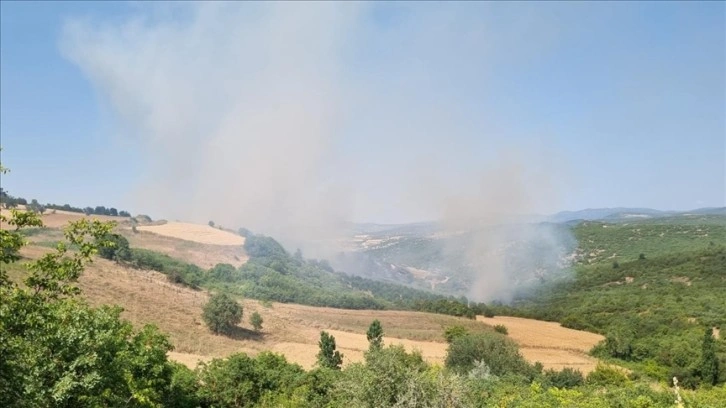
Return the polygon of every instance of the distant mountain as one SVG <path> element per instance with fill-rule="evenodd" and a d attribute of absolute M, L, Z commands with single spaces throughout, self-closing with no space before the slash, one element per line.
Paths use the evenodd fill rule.
<path fill-rule="evenodd" d="M 618 207 L 616 208 L 609 208 L 587 209 L 575 211 L 563 211 L 555 214 L 549 217 L 549 221 L 554 222 L 561 222 L 565 223 L 580 220 L 590 221 L 595 220 L 620 221 L 626 220 L 647 219 L 687 215 L 726 215 L 726 207 L 703 208 L 687 211 L 665 211 L 647 208 L 636 208 Z"/>
<path fill-rule="evenodd" d="M 618 207 L 616 208 L 608 208 L 586 209 L 574 211 L 565 211 L 559 212 L 549 217 L 549 220 L 553 222 L 567 222 L 577 220 L 600 220 L 613 217 L 618 217 L 628 215 L 635 217 L 647 218 L 663 216 L 669 212 L 646 208 L 636 208 Z"/>
<path fill-rule="evenodd" d="M 385 233 L 385 235 L 424 235 L 429 234 L 437 230 L 438 226 L 435 222 L 416 222 L 418 223 L 402 224 L 382 224 L 368 223 L 354 224 L 353 231 L 357 234 L 372 234 L 376 235 Z"/>

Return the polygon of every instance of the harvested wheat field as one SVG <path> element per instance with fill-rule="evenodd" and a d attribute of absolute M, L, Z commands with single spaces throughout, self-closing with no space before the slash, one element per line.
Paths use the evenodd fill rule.
<path fill-rule="evenodd" d="M 489 325 L 504 325 L 508 330 L 508 336 L 520 345 L 521 354 L 531 362 L 539 361 L 547 368 L 560 369 L 567 367 L 578 369 L 586 374 L 595 369 L 598 360 L 586 354 L 591 348 L 605 338 L 601 335 L 562 327 L 559 323 L 504 316 L 491 318 L 479 316 L 476 319 Z"/>
<path fill-rule="evenodd" d="M 217 263 L 224 263 L 239 267 L 249 259 L 243 246 L 219 245 L 204 244 L 187 240 L 169 237 L 146 231 L 141 231 L 141 227 L 137 227 L 138 232 L 134 233 L 129 229 L 125 229 L 121 231 L 133 248 L 142 248 L 159 252 L 180 260 L 197 265 L 202 268 L 207 269 L 214 267 Z"/>
<path fill-rule="evenodd" d="M 236 234 L 205 225 L 179 222 L 168 222 L 162 225 L 141 226 L 137 227 L 138 230 L 151 232 L 159 235 L 205 244 L 231 246 L 244 246 L 245 238 Z"/>

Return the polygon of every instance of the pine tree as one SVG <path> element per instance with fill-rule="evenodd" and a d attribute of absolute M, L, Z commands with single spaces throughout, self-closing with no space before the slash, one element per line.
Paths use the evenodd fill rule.
<path fill-rule="evenodd" d="M 320 350 L 317 356 L 318 365 L 322 367 L 334 369 L 340 369 L 342 364 L 342 358 L 343 356 L 336 348 L 335 338 L 331 335 L 324 331 L 321 331 L 321 335 L 319 345 Z"/>
<path fill-rule="evenodd" d="M 367 337 L 369 344 L 369 351 L 380 350 L 383 346 L 383 330 L 380 321 L 376 319 L 371 324 L 368 329 L 367 333 Z"/>

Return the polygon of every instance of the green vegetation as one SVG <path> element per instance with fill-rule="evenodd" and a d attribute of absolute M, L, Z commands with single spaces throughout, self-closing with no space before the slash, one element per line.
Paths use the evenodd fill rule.
<path fill-rule="evenodd" d="M 8 280 L 3 268 L 0 274 L 0 406 L 28 407 L 43 406 L 146 406 L 176 405 L 178 395 L 171 384 L 177 369 L 166 361 L 166 352 L 172 348 L 167 339 L 151 325 L 135 333 L 130 324 L 120 319 L 121 308 L 108 306 L 93 309 L 77 297 L 79 290 L 74 283 L 99 247 L 98 241 L 108 235 L 113 225 L 82 220 L 71 224 L 65 231 L 66 242 L 58 243 L 54 251 L 27 265 L 29 272 L 22 286 Z M 3 216 L 1 222 L 18 227 L 15 231 L 1 230 L 1 263 L 12 263 L 18 260 L 18 251 L 24 244 L 18 229 L 43 225 L 33 212 L 22 213 L 12 212 L 9 219 Z"/>
<path fill-rule="evenodd" d="M 155 251 L 139 248 L 130 248 L 130 257 L 126 264 L 131 267 L 139 269 L 153 270 L 165 274 L 170 282 L 187 286 L 194 289 L 198 289 L 205 279 L 205 271 L 194 264 L 187 263 Z"/>
<path fill-rule="evenodd" d="M 241 353 L 201 364 L 195 371 L 167 361 L 165 353 L 173 347 L 152 325 L 134 333 L 129 323 L 119 319 L 120 309 L 112 307 L 91 308 L 78 299 L 74 281 L 99 245 L 111 245 L 102 239 L 109 236 L 110 226 L 83 220 L 68 230 L 69 243 L 34 263 L 24 289 L 4 280 L 0 301 L 0 400 L 1 406 L 274 407 L 280 406 L 311 407 L 357 406 L 362 407 L 478 407 L 501 406 L 541 407 L 607 407 L 618 406 L 673 407 L 674 394 L 668 389 L 657 391 L 647 383 L 633 381 L 617 370 L 601 366 L 584 380 L 578 371 L 543 371 L 540 365 L 531 365 L 524 361 L 513 341 L 498 333 L 460 334 L 454 337 L 448 351 L 444 368 L 428 365 L 418 353 L 408 353 L 400 346 L 373 348 L 366 353 L 364 362 L 341 368 L 342 356 L 335 348 L 335 338 L 321 332 L 319 368 L 307 372 L 279 355 L 265 352 L 253 358 Z M 726 397 L 726 388 L 718 386 L 696 392 L 681 391 L 681 400 L 688 407 L 717 407 Z M 11 260 L 23 240 L 3 239 L 3 263 Z M 372 324 L 369 338 L 374 341 L 381 332 Z M 711 343 L 703 337 L 702 348 L 707 351 Z M 78 252 L 66 252 L 71 244 Z M 35 225 L 31 218 L 26 225 Z M 709 361 L 707 352 L 703 362 Z"/>
<path fill-rule="evenodd" d="M 132 252 L 131 252 L 128 240 L 120 234 L 109 234 L 102 238 L 101 242 L 105 242 L 107 245 L 100 245 L 98 253 L 100 257 L 120 263 L 129 262 L 132 260 Z"/>
<path fill-rule="evenodd" d="M 473 318 L 487 307 L 482 304 L 473 304 L 469 307 L 465 298 L 448 297 L 395 284 L 377 281 L 356 276 L 351 276 L 335 271 L 326 260 L 304 259 L 301 254 L 291 255 L 273 238 L 256 235 L 248 235 L 245 242 L 245 249 L 250 257 L 249 261 L 236 270 L 232 265 L 222 264 L 216 265 L 202 280 L 194 280 L 196 284 L 237 295 L 261 300 L 352 309 L 395 309 L 424 311 Z"/>
<path fill-rule="evenodd" d="M 484 364 L 492 375 L 500 376 L 507 373 L 525 375 L 530 375 L 532 369 L 519 352 L 518 347 L 512 340 L 498 333 L 478 333 L 459 336 L 452 341 L 449 347 L 446 360 L 446 366 L 459 373 L 464 374 L 469 372 L 477 366 Z"/>
<path fill-rule="evenodd" d="M 647 258 L 651 258 L 681 252 L 693 251 L 705 248 L 713 243 L 726 243 L 726 216 L 710 216 L 708 217 L 672 217 L 653 220 L 623 223 L 584 222 L 574 227 L 573 232 L 578 242 L 578 253 L 583 264 L 596 264 L 604 262 L 615 262 L 622 263 L 638 259 L 641 253 Z M 694 223 L 699 220 L 706 223 Z"/>
<path fill-rule="evenodd" d="M 128 247 L 128 241 L 112 233 L 113 224 L 83 219 L 65 229 L 63 241 L 37 260 L 18 266 L 26 228 L 43 228 L 37 213 L 12 211 L 0 221 L 11 228 L 0 229 L 0 406 L 25 407 L 101 406 L 116 407 L 442 407 L 674 407 L 674 402 L 687 407 L 721 407 L 726 399 L 726 344 L 713 328 L 723 328 L 725 316 L 726 249 L 722 226 L 713 216 L 704 224 L 670 218 L 661 224 L 653 220 L 636 225 L 583 223 L 573 228 L 582 241 L 572 279 L 548 283 L 510 305 L 467 305 L 466 299 L 446 298 L 430 293 L 336 273 L 326 261 L 305 260 L 301 253 L 291 256 L 271 238 L 248 235 L 250 261 L 243 268 L 220 264 L 207 271 L 152 251 Z M 120 317 L 121 309 L 114 306 L 91 307 L 80 298 L 75 282 L 95 254 L 127 266 L 156 270 L 183 284 L 224 289 L 206 305 L 204 320 L 215 331 L 228 334 L 242 319 L 242 310 L 229 294 L 253 293 L 265 299 L 340 304 L 350 307 L 405 308 L 460 314 L 500 313 L 558 321 L 568 326 L 603 333 L 607 338 L 592 351 L 606 361 L 586 377 L 572 368 L 556 371 L 525 361 L 513 340 L 498 332 L 469 333 L 461 326 L 446 327 L 444 335 L 449 343 L 444 367 L 428 365 L 418 352 L 408 353 L 402 346 L 383 346 L 381 322 L 374 321 L 366 332 L 370 345 L 363 362 L 344 366 L 333 335 L 321 332 L 317 368 L 307 371 L 276 354 L 264 352 L 254 358 L 241 353 L 201 364 L 195 371 L 167 361 L 166 353 L 174 347 L 153 325 L 136 330 Z M 22 284 L 14 283 L 24 265 L 28 268 Z"/>
<path fill-rule="evenodd" d="M 58 210 L 78 213 L 82 213 L 88 215 L 104 215 L 111 216 L 130 217 L 130 213 L 112 207 L 108 208 L 104 206 L 88 207 L 82 208 L 78 207 L 74 207 L 68 204 L 61 205 L 48 203 L 44 205 L 40 204 L 37 199 L 32 199 L 29 203 L 25 198 L 12 196 L 6 191 L 0 189 L 0 206 L 7 208 L 15 208 L 19 205 L 24 205 L 31 211 L 42 214 L 47 210 Z"/>
<path fill-rule="evenodd" d="M 602 358 L 615 359 L 626 365 L 638 375 L 657 380 L 670 381 L 676 376 L 684 388 L 694 388 L 702 384 L 719 384 L 726 380 L 724 365 L 726 346 L 723 341 L 706 334 L 726 324 L 726 298 L 723 294 L 726 277 L 726 238 L 724 226 L 711 217 L 709 224 L 678 223 L 675 216 L 662 225 L 653 220 L 640 224 L 609 224 L 586 222 L 573 228 L 581 243 L 579 251 L 584 254 L 574 271 L 574 279 L 543 286 L 525 298 L 518 299 L 511 306 L 493 307 L 497 313 L 562 322 L 564 326 L 603 334 L 607 339 L 592 351 Z M 613 253 L 619 258 L 617 269 L 612 266 Z"/>
<path fill-rule="evenodd" d="M 259 332 L 262 328 L 263 320 L 262 316 L 256 311 L 255 310 L 250 317 L 250 323 L 252 326 L 254 330 Z"/>
<path fill-rule="evenodd" d="M 209 329 L 216 334 L 230 334 L 238 323 L 242 321 L 243 308 L 233 299 L 224 293 L 220 293 L 212 296 L 203 308 L 202 318 Z"/>
<path fill-rule="evenodd" d="M 341 369 L 343 355 L 338 351 L 336 349 L 336 345 L 335 338 L 327 332 L 323 331 L 320 333 L 319 352 L 317 355 L 317 362 L 320 367 L 331 369 Z"/>
<path fill-rule="evenodd" d="M 366 334 L 369 345 L 369 351 L 380 350 L 383 346 L 383 329 L 379 320 L 375 319 L 371 324 L 368 329 Z"/>
<path fill-rule="evenodd" d="M 455 339 L 469 334 L 468 330 L 464 326 L 455 325 L 457 326 L 452 326 L 445 329 L 444 333 L 444 337 L 448 343 L 452 343 Z"/>

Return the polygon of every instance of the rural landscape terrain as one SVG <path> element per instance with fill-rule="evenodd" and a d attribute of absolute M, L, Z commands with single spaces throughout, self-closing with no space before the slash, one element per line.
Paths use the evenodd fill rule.
<path fill-rule="evenodd" d="M 173 375 L 211 375 L 212 366 L 224 371 L 234 356 L 279 355 L 302 375 L 321 375 L 321 331 L 331 336 L 342 358 L 332 366 L 343 374 L 327 387 L 374 364 L 368 327 L 375 321 L 382 327 L 382 344 L 399 357 L 396 375 L 413 375 L 405 362 L 417 358 L 439 387 L 426 399 L 453 398 L 465 406 L 473 404 L 517 406 L 529 404 L 612 406 L 612 398 L 621 398 L 619 405 L 672 406 L 676 394 L 690 406 L 718 406 L 724 395 L 726 344 L 720 333 L 726 314 L 726 209 L 707 209 L 683 213 L 636 217 L 620 216 L 559 221 L 556 227 L 571 231 L 578 243 L 565 257 L 571 262 L 560 265 L 561 271 L 531 284 L 507 302 L 475 303 L 461 293 L 429 285 L 434 263 L 442 270 L 441 241 L 452 237 L 439 235 L 433 226 L 387 226 L 363 239 L 357 231 L 348 257 L 362 255 L 389 270 L 405 269 L 408 275 L 376 274 L 374 267 L 363 277 L 338 272 L 325 260 L 304 259 L 299 250 L 293 255 L 270 237 L 258 236 L 243 228 L 236 232 L 209 225 L 153 220 L 146 216 L 124 217 L 50 209 L 52 205 L 36 208 L 6 194 L 2 211 L 4 235 L 16 230 L 12 219 L 36 213 L 43 226 L 17 229 L 27 244 L 19 248 L 17 262 L 3 265 L 3 273 L 20 289 L 33 270 L 26 268 L 55 252 L 67 226 L 84 220 L 111 223 L 105 236 L 113 242 L 90 261 L 77 279 L 81 299 L 91 308 L 119 305 L 121 319 L 128 320 L 136 331 L 153 324 L 169 341 L 167 361 L 180 363 Z M 326 403 L 336 405 L 349 398 L 364 403 L 365 395 L 338 395 L 332 387 L 325 396 L 298 395 L 312 391 L 290 379 L 287 390 L 264 389 L 242 405 L 306 406 Z M 205 319 L 205 309 L 214 295 L 228 294 L 241 308 L 243 318 L 226 330 L 214 330 Z M 501 347 L 513 347 L 524 368 L 511 361 L 499 368 L 487 353 L 506 355 Z M 191 404 L 236 405 L 220 396 L 204 397 L 196 385 Z M 463 377 L 455 377 L 462 364 L 484 364 Z M 449 267 L 449 278 L 466 282 L 470 277 Z M 495 388 L 471 390 L 473 378 L 488 379 L 482 383 Z M 709 349 L 715 370 L 705 377 Z M 262 317 L 258 326 L 247 322 L 252 314 Z M 230 383 L 232 395 L 245 392 Z M 456 389 L 440 381 L 460 381 Z M 490 344 L 492 338 L 507 342 L 499 346 Z M 451 374 L 436 371 L 435 367 L 447 367 Z"/>
<path fill-rule="evenodd" d="M 0 1 L 0 408 L 726 408 L 726 1 L 613 2 L 379 1 L 59 1 Z"/>

